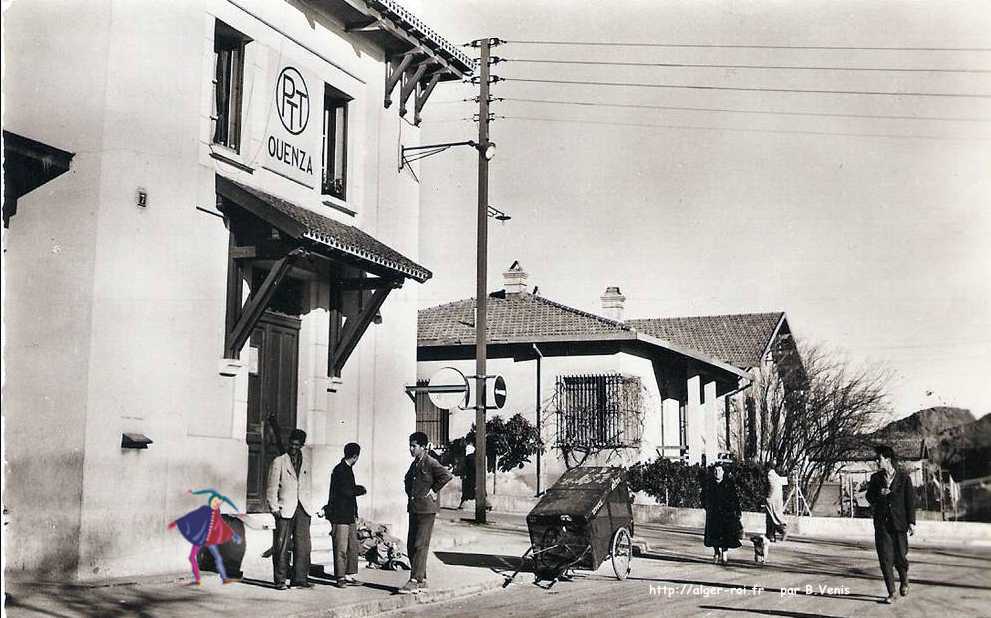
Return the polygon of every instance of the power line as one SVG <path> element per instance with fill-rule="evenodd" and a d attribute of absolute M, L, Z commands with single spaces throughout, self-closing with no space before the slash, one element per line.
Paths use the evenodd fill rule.
<path fill-rule="evenodd" d="M 848 71 L 861 72 L 913 72 L 936 73 L 963 73 L 984 74 L 991 73 L 991 69 L 958 69 L 936 68 L 898 68 L 892 67 L 878 68 L 856 67 L 821 66 L 781 65 L 753 65 L 719 64 L 671 63 L 649 62 L 601 61 L 512 58 L 504 58 L 505 61 L 527 63 L 581 65 L 675 68 L 710 68 L 733 69 L 800 70 Z"/>
<path fill-rule="evenodd" d="M 539 45 L 601 46 L 633 47 L 686 48 L 737 49 L 778 49 L 823 50 L 871 51 L 937 51 L 960 52 L 989 52 L 991 48 L 947 47 L 874 46 L 807 45 L 767 45 L 745 44 L 701 44 L 679 43 L 607 42 L 576 41 L 532 40 L 507 40 L 503 43 L 514 44 Z"/>
<path fill-rule="evenodd" d="M 660 110 L 717 112 L 772 115 L 824 117 L 839 117 L 873 119 L 915 120 L 951 121 L 972 122 L 991 122 L 991 117 L 968 117 L 922 116 L 886 115 L 817 112 L 795 112 L 791 111 L 701 107 L 638 104 L 602 103 L 598 102 L 503 97 L 502 100 L 508 102 L 521 102 L 545 104 L 559 104 L 592 107 L 612 107 L 636 109 L 656 109 Z"/>
<path fill-rule="evenodd" d="M 860 137 L 872 137 L 902 139 L 919 139 L 943 141 L 991 141 L 991 137 L 962 137 L 923 135 L 852 133 L 799 130 L 742 128 L 728 127 L 714 127 L 641 123 L 629 123 L 605 121 L 576 120 L 540 117 L 505 115 L 503 119 L 581 124 L 655 128 L 685 130 L 717 131 L 777 134 L 796 134 L 818 136 Z"/>
<path fill-rule="evenodd" d="M 801 89 L 746 87 L 714 86 L 708 85 L 658 84 L 627 82 L 613 82 L 574 80 L 558 80 L 523 78 L 502 78 L 501 81 L 571 85 L 587 85 L 633 87 L 700 90 L 723 91 L 772 92 L 823 94 L 894 96 L 974 98 L 986 99 L 991 98 L 991 94 L 947 93 L 906 92 L 890 91 L 823 90 L 819 89 Z"/>

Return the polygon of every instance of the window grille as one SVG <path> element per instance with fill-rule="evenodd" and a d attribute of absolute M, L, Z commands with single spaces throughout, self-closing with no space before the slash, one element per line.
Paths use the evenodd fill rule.
<path fill-rule="evenodd" d="M 416 430 L 425 433 L 434 448 L 447 448 L 450 442 L 449 433 L 449 422 L 450 412 L 434 405 L 426 391 L 416 391 L 415 403 L 416 415 Z M 428 387 L 429 380 L 417 380 L 417 387 Z"/>
<path fill-rule="evenodd" d="M 558 376 L 556 383 L 557 417 L 557 442 L 559 447 L 586 449 L 593 448 L 607 448 L 638 447 L 641 441 L 643 401 L 640 377 L 617 374 L 586 375 Z"/>

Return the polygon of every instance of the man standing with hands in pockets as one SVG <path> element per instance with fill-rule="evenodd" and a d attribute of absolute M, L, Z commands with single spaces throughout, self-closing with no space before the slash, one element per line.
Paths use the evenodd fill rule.
<path fill-rule="evenodd" d="M 415 432 L 409 436 L 409 448 L 413 461 L 405 476 L 404 483 L 408 501 L 409 527 L 407 546 L 411 564 L 411 573 L 410 580 L 396 592 L 402 594 L 417 593 L 427 588 L 426 575 L 426 565 L 433 526 L 439 506 L 438 491 L 453 478 L 451 473 L 427 453 L 428 436 L 422 432 Z"/>
<path fill-rule="evenodd" d="M 894 579 L 892 567 L 898 572 L 900 583 L 899 593 L 906 597 L 909 591 L 908 568 L 908 536 L 914 534 L 915 523 L 914 488 L 910 477 L 903 471 L 897 468 L 897 459 L 891 446 L 882 445 L 875 448 L 879 470 L 870 477 L 866 497 L 872 507 L 876 549 L 888 595 L 883 602 L 890 604 L 896 601 Z"/>

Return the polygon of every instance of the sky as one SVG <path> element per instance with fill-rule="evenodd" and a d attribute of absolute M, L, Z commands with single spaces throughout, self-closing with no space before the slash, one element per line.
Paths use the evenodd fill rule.
<path fill-rule="evenodd" d="M 856 365 L 867 364 L 890 372 L 889 392 L 895 418 L 935 404 L 966 407 L 979 417 L 991 410 L 991 278 L 991 26 L 991 4 L 976 2 L 629 2 L 420 0 L 406 4 L 453 43 L 491 35 L 507 41 L 492 53 L 506 59 L 492 70 L 504 80 L 493 85 L 495 119 L 490 130 L 498 151 L 490 166 L 490 204 L 513 217 L 508 223 L 489 222 L 489 290 L 501 289 L 501 272 L 518 259 L 543 297 L 601 314 L 599 297 L 608 285 L 618 285 L 626 297 L 625 317 L 636 318 L 784 311 L 797 338 L 827 347 Z M 464 147 L 423 160 L 414 168 L 421 182 L 420 261 L 436 274 L 420 291 L 421 308 L 475 295 L 476 158 Z M 471 85 L 439 85 L 423 112 L 422 144 L 477 138 Z M 739 90 L 521 82 L 512 78 L 720 87 Z M 713 67 L 603 65 L 590 62 L 734 65 Z M 571 65 L 530 61 L 567 60 Z"/>

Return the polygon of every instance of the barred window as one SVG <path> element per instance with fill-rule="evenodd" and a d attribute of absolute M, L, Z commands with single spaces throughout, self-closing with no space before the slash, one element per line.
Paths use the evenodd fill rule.
<path fill-rule="evenodd" d="M 638 447 L 641 439 L 643 402 L 640 377 L 617 374 L 558 376 L 556 383 L 558 446 L 583 449 L 601 448 Z"/>
<path fill-rule="evenodd" d="M 448 447 L 450 442 L 449 429 L 449 422 L 450 412 L 434 405 L 427 392 L 418 391 L 415 398 L 416 420 L 416 430 L 425 433 L 434 448 L 441 449 Z M 429 380 L 417 379 L 417 387 L 428 387 Z"/>
<path fill-rule="evenodd" d="M 243 87 L 244 54 L 245 46 L 250 39 L 218 19 L 215 25 L 214 52 L 215 65 L 214 88 L 214 108 L 213 119 L 215 123 L 212 141 L 238 152 L 240 147 L 241 127 L 241 110 Z"/>

